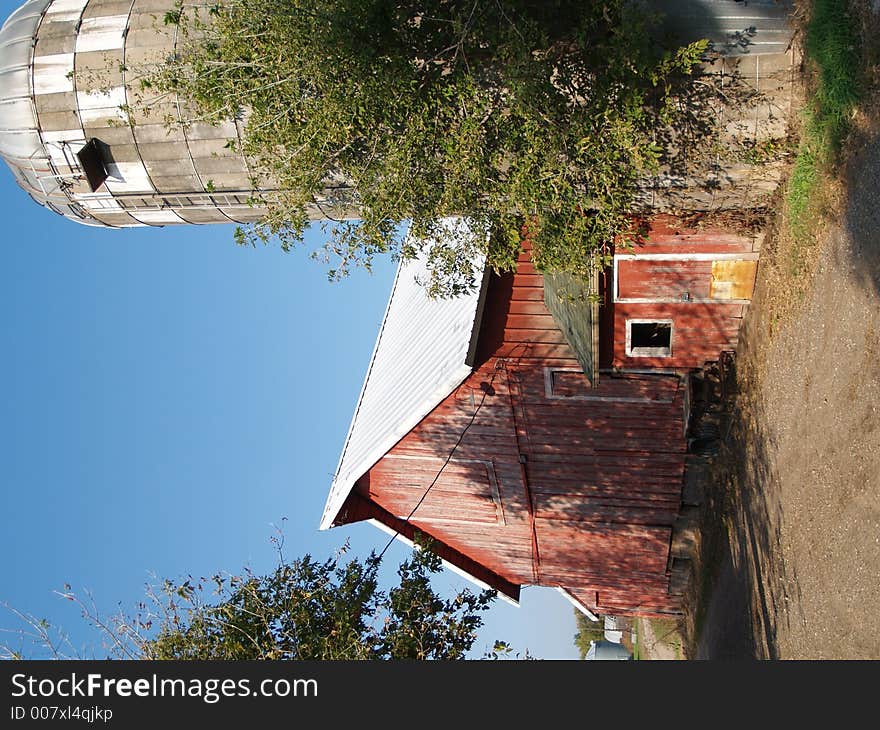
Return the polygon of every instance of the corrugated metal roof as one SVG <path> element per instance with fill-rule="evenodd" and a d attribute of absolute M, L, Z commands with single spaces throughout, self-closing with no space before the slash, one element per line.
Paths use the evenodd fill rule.
<path fill-rule="evenodd" d="M 400 265 L 396 276 L 386 312 L 361 393 L 320 523 L 320 530 L 329 528 L 357 480 L 462 382 L 472 371 L 466 363 L 480 300 L 480 291 L 454 299 L 431 300 L 416 279 L 427 275 L 426 259 L 420 258 Z M 449 236 L 455 236 L 467 224 L 461 220 L 448 220 Z"/>

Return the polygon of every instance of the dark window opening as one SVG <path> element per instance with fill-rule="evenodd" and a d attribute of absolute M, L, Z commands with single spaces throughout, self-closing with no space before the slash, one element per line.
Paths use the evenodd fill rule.
<path fill-rule="evenodd" d="M 671 335 L 672 327 L 670 323 L 658 322 L 650 322 L 646 323 L 631 323 L 631 348 L 669 348 L 671 344 Z"/>
<path fill-rule="evenodd" d="M 627 320 L 626 339 L 626 357 L 672 357 L 672 320 Z"/>
<path fill-rule="evenodd" d="M 77 157 L 89 184 L 91 191 L 95 192 L 108 178 L 109 174 L 106 168 L 105 161 L 108 157 L 107 152 L 107 145 L 92 137 L 77 153 Z"/>

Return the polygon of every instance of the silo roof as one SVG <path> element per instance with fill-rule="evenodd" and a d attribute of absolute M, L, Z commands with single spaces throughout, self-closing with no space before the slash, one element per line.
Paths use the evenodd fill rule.
<path fill-rule="evenodd" d="M 39 133 L 31 92 L 31 69 L 34 38 L 43 14 L 52 0 L 30 0 L 11 14 L 0 30 L 0 154 L 11 165 L 22 164 L 14 160 L 26 161 L 40 155 L 45 156 Z"/>
<path fill-rule="evenodd" d="M 11 14 L 0 28 L 0 155 L 12 170 L 16 181 L 37 203 L 51 208 L 63 216 L 91 225 L 99 224 L 73 205 L 61 191 L 60 182 L 54 174 L 49 154 L 42 140 L 33 97 L 33 50 L 40 23 L 50 6 L 58 5 L 65 0 L 29 0 Z M 85 5 L 85 0 L 75 0 L 78 4 Z"/>

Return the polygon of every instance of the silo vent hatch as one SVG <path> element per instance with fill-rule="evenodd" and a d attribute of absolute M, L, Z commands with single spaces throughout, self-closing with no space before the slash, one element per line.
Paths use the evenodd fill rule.
<path fill-rule="evenodd" d="M 96 138 L 92 138 L 76 153 L 92 192 L 94 192 L 105 182 L 109 175 L 105 165 L 105 161 L 106 157 L 105 152 L 107 145 Z"/>

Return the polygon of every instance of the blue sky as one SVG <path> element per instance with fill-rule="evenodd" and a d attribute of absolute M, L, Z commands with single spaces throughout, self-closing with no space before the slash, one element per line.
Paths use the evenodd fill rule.
<path fill-rule="evenodd" d="M 324 269 L 300 252 L 285 254 L 274 246 L 251 250 L 234 245 L 231 225 L 104 230 L 78 225 L 36 205 L 16 186 L 6 165 L 0 165 L 0 197 L 3 225 L 0 253 L 0 377 L 3 383 L 0 458 L 4 507 L 0 513 L 0 601 L 63 626 L 87 655 L 97 636 L 87 632 L 74 606 L 53 593 L 67 582 L 78 592 L 90 591 L 103 612 L 136 605 L 151 578 L 238 572 L 245 564 L 262 573 L 274 567 L 273 526 L 283 522 L 287 555 L 328 556 L 348 539 L 358 557 L 385 545 L 386 535 L 365 524 L 319 533 L 317 525 L 387 301 L 395 266 L 389 259 L 338 284 L 328 284 Z M 475 649 L 478 655 L 498 637 L 541 658 L 577 658 L 571 605 L 551 589 L 530 588 L 518 609 L 497 600 Z M 437 585 L 449 592 L 468 584 L 447 571 Z M 398 544 L 387 553 L 386 565 L 395 567 L 408 551 Z M 0 609 L 0 629 L 17 627 L 13 614 Z M 19 4 L 2 0 L 3 19 Z"/>

